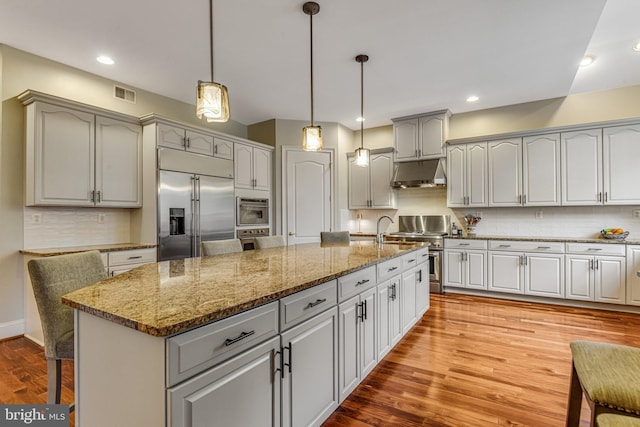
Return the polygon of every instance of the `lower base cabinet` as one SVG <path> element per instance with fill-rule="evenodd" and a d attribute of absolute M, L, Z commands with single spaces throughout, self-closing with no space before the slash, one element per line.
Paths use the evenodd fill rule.
<path fill-rule="evenodd" d="M 629 245 L 627 248 L 626 260 L 627 266 L 626 295 L 626 303 L 629 305 L 640 305 L 640 246 L 636 245 Z"/>
<path fill-rule="evenodd" d="M 415 298 L 417 286 L 417 278 L 420 270 L 417 266 L 402 273 L 401 280 L 401 291 L 402 311 L 401 309 L 402 317 L 402 325 L 403 335 L 408 332 L 411 328 L 418 320 L 416 308 Z"/>
<path fill-rule="evenodd" d="M 376 330 L 376 304 L 377 288 L 373 287 L 340 304 L 339 309 L 339 391 L 340 403 L 354 390 L 361 381 L 375 366 L 377 361 Z"/>
<path fill-rule="evenodd" d="M 216 425 L 228 427 L 273 426 L 280 426 L 280 409 L 281 383 L 280 372 L 273 372 L 280 347 L 280 337 L 274 337 L 268 341 L 181 384 L 168 391 L 168 418 L 172 427 L 207 426 Z"/>
<path fill-rule="evenodd" d="M 430 294 L 429 271 L 429 263 L 423 263 L 418 266 L 416 281 L 415 296 L 416 314 L 419 319 L 430 308 Z"/>
<path fill-rule="evenodd" d="M 318 426 L 339 406 L 338 383 L 338 321 L 337 306 L 281 334 L 282 354 L 282 391 L 282 426 L 288 427 L 307 426 Z M 238 410 L 253 411 L 251 403 L 242 398 L 242 407 Z M 247 424 L 233 424 L 239 427 Z M 251 383 L 247 385 L 248 389 L 252 387 Z"/>
<path fill-rule="evenodd" d="M 625 259 L 626 251 L 624 245 L 602 244 L 568 243 L 566 259 L 566 298 L 571 299 L 620 304 L 626 304 L 626 264 Z M 595 253 L 599 255 L 591 255 Z"/>
<path fill-rule="evenodd" d="M 400 303 L 401 299 L 400 293 L 401 291 L 401 276 L 398 275 L 382 283 L 377 286 L 377 338 L 378 360 L 381 360 L 395 345 L 402 337 L 402 329 Z"/>

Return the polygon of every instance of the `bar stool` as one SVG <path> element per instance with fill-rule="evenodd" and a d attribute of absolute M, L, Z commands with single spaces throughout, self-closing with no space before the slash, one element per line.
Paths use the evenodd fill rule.
<path fill-rule="evenodd" d="M 350 242 L 350 236 L 348 231 L 338 231 L 330 232 L 324 231 L 320 233 L 321 243 L 346 243 Z"/>
<path fill-rule="evenodd" d="M 256 249 L 263 249 L 276 247 L 280 247 L 285 245 L 284 239 L 282 235 L 277 235 L 273 236 L 256 237 L 254 240 L 254 245 Z"/>
<path fill-rule="evenodd" d="M 201 250 L 202 256 L 209 256 L 225 254 L 230 253 L 239 253 L 243 251 L 241 243 L 239 239 L 228 239 L 224 240 L 206 241 L 201 242 Z"/>
<path fill-rule="evenodd" d="M 596 427 L 640 427 L 640 418 L 617 414 L 609 413 L 605 413 L 603 414 L 599 414 L 596 418 Z"/>

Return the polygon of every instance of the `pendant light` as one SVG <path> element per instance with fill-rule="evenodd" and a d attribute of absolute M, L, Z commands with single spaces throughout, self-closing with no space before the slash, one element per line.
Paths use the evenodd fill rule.
<path fill-rule="evenodd" d="M 210 40 L 210 64 L 211 80 L 207 82 L 199 80 L 197 88 L 196 115 L 200 119 L 204 116 L 208 122 L 225 122 L 229 120 L 229 107 L 228 94 L 226 86 L 214 82 L 213 47 L 213 0 L 209 0 L 209 18 Z"/>
<path fill-rule="evenodd" d="M 368 61 L 369 56 L 362 54 L 356 56 L 355 60 L 360 63 L 361 73 L 360 72 L 361 88 L 361 101 L 360 124 L 360 137 L 361 141 L 360 147 L 355 150 L 355 158 L 356 156 L 355 164 L 358 166 L 365 167 L 369 165 L 370 155 L 370 150 L 363 147 L 363 141 L 364 106 L 363 95 L 364 91 L 363 78 L 363 67 L 364 63 Z"/>
<path fill-rule="evenodd" d="M 310 89 L 311 111 L 311 125 L 303 128 L 303 149 L 306 151 L 317 151 L 322 150 L 323 146 L 321 126 L 314 126 L 313 115 L 313 35 L 313 24 L 312 22 L 313 16 L 319 12 L 320 8 L 319 4 L 314 2 L 307 2 L 303 4 L 303 12 L 310 16 Z"/>

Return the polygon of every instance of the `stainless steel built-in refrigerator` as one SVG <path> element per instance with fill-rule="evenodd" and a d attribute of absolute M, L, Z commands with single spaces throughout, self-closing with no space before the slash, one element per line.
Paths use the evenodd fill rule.
<path fill-rule="evenodd" d="M 230 239 L 234 237 L 234 189 L 232 176 L 233 162 L 211 157 L 191 154 L 169 149 L 158 149 L 159 168 L 158 219 L 159 228 L 158 245 L 158 260 L 180 259 L 200 256 L 200 241 Z"/>

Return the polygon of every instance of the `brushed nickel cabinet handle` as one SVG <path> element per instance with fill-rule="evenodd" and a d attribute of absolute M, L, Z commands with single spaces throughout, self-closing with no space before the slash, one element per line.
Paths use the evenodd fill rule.
<path fill-rule="evenodd" d="M 225 346 L 229 346 L 242 340 L 250 336 L 255 334 L 255 330 L 251 330 L 253 331 L 246 332 L 242 332 L 238 337 L 231 339 L 227 339 L 223 342 Z"/>

